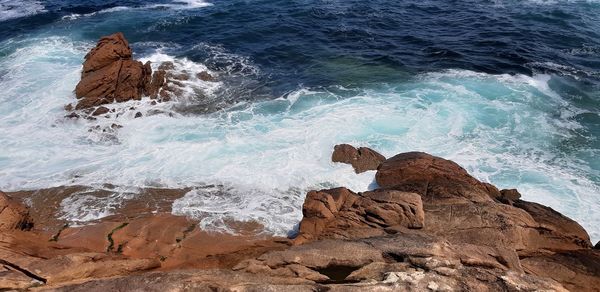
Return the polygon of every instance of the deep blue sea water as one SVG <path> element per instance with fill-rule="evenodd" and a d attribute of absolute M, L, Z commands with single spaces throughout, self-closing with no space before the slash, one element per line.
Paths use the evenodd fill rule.
<path fill-rule="evenodd" d="M 333 144 L 346 143 L 375 148 L 387 156 L 406 151 L 424 151 L 457 161 L 480 179 L 505 188 L 518 188 L 526 199 L 549 205 L 580 222 L 596 240 L 600 239 L 600 15 L 600 1 L 328 1 L 220 0 L 150 1 L 0 0 L 0 190 L 18 190 L 77 184 L 100 188 L 104 182 L 117 185 L 124 191 L 101 203 L 89 204 L 97 198 L 81 194 L 63 202 L 63 217 L 80 222 L 108 215 L 119 204 L 134 194 L 137 186 L 173 187 L 191 186 L 196 188 L 174 204 L 174 212 L 201 217 L 204 228 L 222 228 L 223 219 L 258 220 L 272 233 L 286 234 L 299 222 L 305 192 L 310 189 L 345 185 L 358 192 L 368 189 L 375 173 L 354 174 L 349 166 L 330 163 Z M 63 106 L 75 100 L 73 90 L 79 78 L 83 57 L 101 36 L 123 31 L 138 58 L 155 62 L 173 60 L 179 70 L 207 70 L 218 76 L 219 83 L 188 81 L 180 99 L 153 108 L 146 99 L 128 104 L 145 113 L 142 119 L 133 119 L 134 112 L 95 121 L 65 120 Z M 124 128 L 109 134 L 93 129 L 116 123 Z M 164 113 L 152 114 L 158 108 Z"/>

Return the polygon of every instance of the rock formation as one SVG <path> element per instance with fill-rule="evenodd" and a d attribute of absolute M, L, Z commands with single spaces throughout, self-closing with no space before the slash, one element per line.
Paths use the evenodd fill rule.
<path fill-rule="evenodd" d="M 385 234 L 384 229 L 388 227 L 399 226 L 414 229 L 421 229 L 424 224 L 424 215 L 421 197 L 417 194 L 391 190 L 381 190 L 356 194 L 344 188 L 308 192 L 303 208 L 304 217 L 300 225 L 299 235 L 295 240 L 296 244 L 319 238 L 356 238 L 369 237 Z"/>
<path fill-rule="evenodd" d="M 95 47 L 85 57 L 85 61 L 83 65 L 81 80 L 77 85 L 75 91 L 76 96 L 79 100 L 75 109 L 80 109 L 93 107 L 109 103 L 140 99 L 143 95 L 147 95 L 151 85 L 152 71 L 149 63 L 144 64 L 132 59 L 132 51 L 122 33 L 118 33 L 108 36 L 102 37 Z"/>
<path fill-rule="evenodd" d="M 332 161 L 342 163 L 351 164 L 355 170 L 356 173 L 361 173 L 370 170 L 376 170 L 383 161 L 386 161 L 384 156 L 369 148 L 361 147 L 357 149 L 351 145 L 345 144 L 340 144 L 335 146 L 332 156 Z"/>
<path fill-rule="evenodd" d="M 197 221 L 170 214 L 170 202 L 184 194 L 185 190 L 147 190 L 115 215 L 86 226 L 55 228 L 63 223 L 52 218 L 52 200 L 82 190 L 76 187 L 39 191 L 37 196 L 27 192 L 14 193 L 13 196 L 30 198 L 33 213 L 4 194 L 0 194 L 0 225 L 4 231 L 0 235 L 0 289 L 22 289 L 36 287 L 40 290 L 89 291 L 138 290 L 142 291 L 187 290 L 284 291 L 407 291 L 597 291 L 600 286 L 600 250 L 593 248 L 587 233 L 579 224 L 548 207 L 522 200 L 518 190 L 499 190 L 491 184 L 480 182 L 456 163 L 424 153 L 412 152 L 397 155 L 380 163 L 376 178 L 380 188 L 372 191 L 357 193 L 343 187 L 309 192 L 305 200 L 298 235 L 293 239 L 261 237 L 252 232 L 238 235 L 208 233 L 197 228 Z M 258 230 L 250 223 L 235 223 L 250 230 Z M 31 219 L 36 220 L 35 229 L 28 231 Z M 156 205 L 157 209 L 147 210 L 149 205 Z"/>
<path fill-rule="evenodd" d="M 125 102 L 131 100 L 140 100 L 144 95 L 160 101 L 168 101 L 174 96 L 181 94 L 183 86 L 181 82 L 193 77 L 206 81 L 215 81 L 214 77 L 206 71 L 198 72 L 175 72 L 173 62 L 165 62 L 159 65 L 157 72 L 153 74 L 150 62 L 144 64 L 133 59 L 131 48 L 122 33 L 117 33 L 101 38 L 96 45 L 85 57 L 80 81 L 75 88 L 75 94 L 78 100 L 75 110 L 87 109 L 99 107 L 92 112 L 93 116 L 101 115 L 108 112 L 107 108 L 98 106 L 115 102 Z M 67 117 L 78 117 L 77 114 L 72 113 Z M 70 104 L 66 109 L 71 110 Z"/>

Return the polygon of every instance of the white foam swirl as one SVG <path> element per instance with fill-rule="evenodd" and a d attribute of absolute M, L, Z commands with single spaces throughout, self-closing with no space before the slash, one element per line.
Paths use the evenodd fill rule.
<path fill-rule="evenodd" d="M 518 188 L 526 199 L 545 203 L 579 222 L 591 233 L 593 240 L 600 238 L 600 203 L 595 196 L 600 190 L 597 180 L 600 175 L 581 155 L 587 153 L 593 162 L 600 154 L 597 148 L 565 148 L 576 136 L 575 131 L 583 127 L 573 117 L 583 111 L 574 107 L 547 85 L 552 76 L 494 75 L 456 70 L 421 75 L 408 82 L 384 85 L 371 89 L 329 88 L 325 90 L 312 88 L 300 89 L 280 98 L 249 104 L 244 103 L 212 114 L 180 115 L 170 110 L 168 102 L 150 107 L 148 99 L 110 107 L 143 109 L 148 111 L 140 118 L 134 118 L 135 111 L 94 121 L 64 119 L 64 105 L 75 100 L 72 91 L 79 77 L 81 60 L 91 44 L 73 42 L 63 38 L 46 38 L 15 45 L 20 48 L 0 60 L 0 133 L 0 188 L 7 190 L 31 189 L 74 184 L 93 185 L 105 183 L 124 186 L 198 187 L 174 204 L 174 212 L 202 218 L 204 226 L 219 229 L 227 219 L 255 220 L 265 225 L 267 231 L 282 235 L 294 228 L 301 215 L 301 206 L 305 192 L 309 189 L 342 186 L 358 191 L 366 190 L 373 179 L 373 172 L 355 176 L 350 166 L 330 162 L 331 152 L 335 144 L 342 143 L 373 147 L 388 156 L 407 151 L 425 151 L 459 162 L 478 178 L 505 188 Z M 83 220 L 110 213 L 110 207 L 95 206 L 94 212 L 72 211 L 71 219 Z M 147 59 L 175 61 L 182 68 L 203 68 L 201 64 L 156 53 Z M 124 127 L 109 134 L 88 130 L 96 125 L 108 126 L 116 122 Z M 223 185 L 221 197 L 202 188 L 206 184 Z M 157 109 L 164 113 L 148 114 Z"/>
<path fill-rule="evenodd" d="M 39 1 L 33 1 L 23 0 L 19 1 L 9 0 L 0 0 L 0 21 L 4 21 L 17 18 L 34 15 L 46 11 L 44 5 Z"/>

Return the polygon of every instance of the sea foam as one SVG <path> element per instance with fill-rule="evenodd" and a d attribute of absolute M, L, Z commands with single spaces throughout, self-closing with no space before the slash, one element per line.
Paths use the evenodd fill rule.
<path fill-rule="evenodd" d="M 79 78 L 81 60 L 92 44 L 75 42 L 65 38 L 45 38 L 17 44 L 18 48 L 0 61 L 2 94 L 0 101 L 0 143 L 3 147 L 0 157 L 0 188 L 6 191 L 68 185 L 98 186 L 104 183 L 123 186 L 193 187 L 191 191 L 173 204 L 173 212 L 199 218 L 204 229 L 227 230 L 226 220 L 256 221 L 265 225 L 265 232 L 284 235 L 293 230 L 301 217 L 301 208 L 305 193 L 312 189 L 346 186 L 355 191 L 365 191 L 373 184 L 374 172 L 355 175 L 350 165 L 331 163 L 331 152 L 335 144 L 344 143 L 372 147 L 388 157 L 404 151 L 424 151 L 456 161 L 478 178 L 504 188 L 518 188 L 526 199 L 548 205 L 581 223 L 596 241 L 599 237 L 600 204 L 594 196 L 599 193 L 598 172 L 573 151 L 598 152 L 594 149 L 567 149 L 572 155 L 563 154 L 581 125 L 571 117 L 583 111 L 572 106 L 547 85 L 553 76 L 495 75 L 458 70 L 422 74 L 408 81 L 361 88 L 330 87 L 326 88 L 301 88 L 283 96 L 254 102 L 242 102 L 225 109 L 206 114 L 181 114 L 176 109 L 178 101 L 151 106 L 148 98 L 123 105 L 111 104 L 111 108 L 137 108 L 129 113 L 93 121 L 64 119 L 63 105 L 75 101 L 72 91 Z M 110 214 L 112 206 L 128 198 L 126 194 L 92 204 L 89 197 L 72 197 L 63 202 L 64 218 L 78 222 L 95 219 Z M 171 60 L 181 68 L 204 69 L 202 64 L 156 52 L 146 56 L 144 60 Z M 109 135 L 89 129 L 114 123 L 124 126 Z M 199 86 L 209 94 L 220 94 L 199 82 L 188 86 Z M 134 113 L 139 110 L 145 111 L 142 118 L 135 118 Z"/>
<path fill-rule="evenodd" d="M 39 1 L 22 0 L 18 1 L 12 0 L 0 0 L 0 21 L 6 21 L 6 20 L 29 16 L 44 12 L 46 11 L 45 6 Z"/>

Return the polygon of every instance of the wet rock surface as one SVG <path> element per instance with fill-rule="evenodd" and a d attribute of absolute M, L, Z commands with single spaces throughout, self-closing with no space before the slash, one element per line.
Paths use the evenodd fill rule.
<path fill-rule="evenodd" d="M 136 289 L 142 291 L 222 290 L 249 291 L 569 291 L 597 291 L 600 283 L 600 251 L 593 248 L 588 235 L 580 225 L 548 207 L 522 200 L 517 190 L 499 190 L 472 177 L 456 163 L 423 153 L 400 154 L 381 163 L 376 178 L 381 188 L 366 192 L 357 192 L 344 188 L 310 191 L 306 197 L 298 235 L 293 240 L 262 236 L 252 224 L 238 223 L 249 230 L 234 235 L 207 232 L 198 228 L 198 221 L 170 214 L 170 202 L 184 194 L 185 190 L 146 189 L 148 197 L 143 196 L 116 210 L 116 214 L 82 226 L 70 226 L 59 220 L 43 220 L 57 215 L 57 200 L 83 190 L 79 187 L 12 193 L 1 198 L 6 202 L 29 198 L 30 210 L 20 204 L 18 214 L 28 214 L 26 222 L 36 222 L 33 229 L 21 228 L 14 216 L 1 216 L 0 226 L 10 226 L 0 236 L 0 287 L 7 289 L 34 288 L 38 290 L 77 291 L 107 291 Z"/>
<path fill-rule="evenodd" d="M 191 94 L 197 97 L 205 95 L 196 83 L 213 84 L 218 81 L 215 74 L 204 70 L 180 68 L 181 64 L 177 65 L 170 61 L 166 61 L 155 65 L 154 71 L 150 62 L 143 63 L 133 59 L 133 53 L 128 42 L 122 33 L 117 33 L 101 38 L 93 49 L 85 56 L 82 70 L 81 79 L 75 88 L 76 104 L 65 105 L 65 110 L 69 112 L 65 117 L 74 119 L 82 117 L 91 120 L 102 116 L 114 118 L 124 115 L 124 111 L 108 104 L 121 103 L 132 101 L 138 101 L 145 97 L 152 99 L 151 105 L 168 101 Z M 134 112 L 134 118 L 142 117 L 142 112 Z M 117 113 L 110 115 L 117 109 Z"/>

